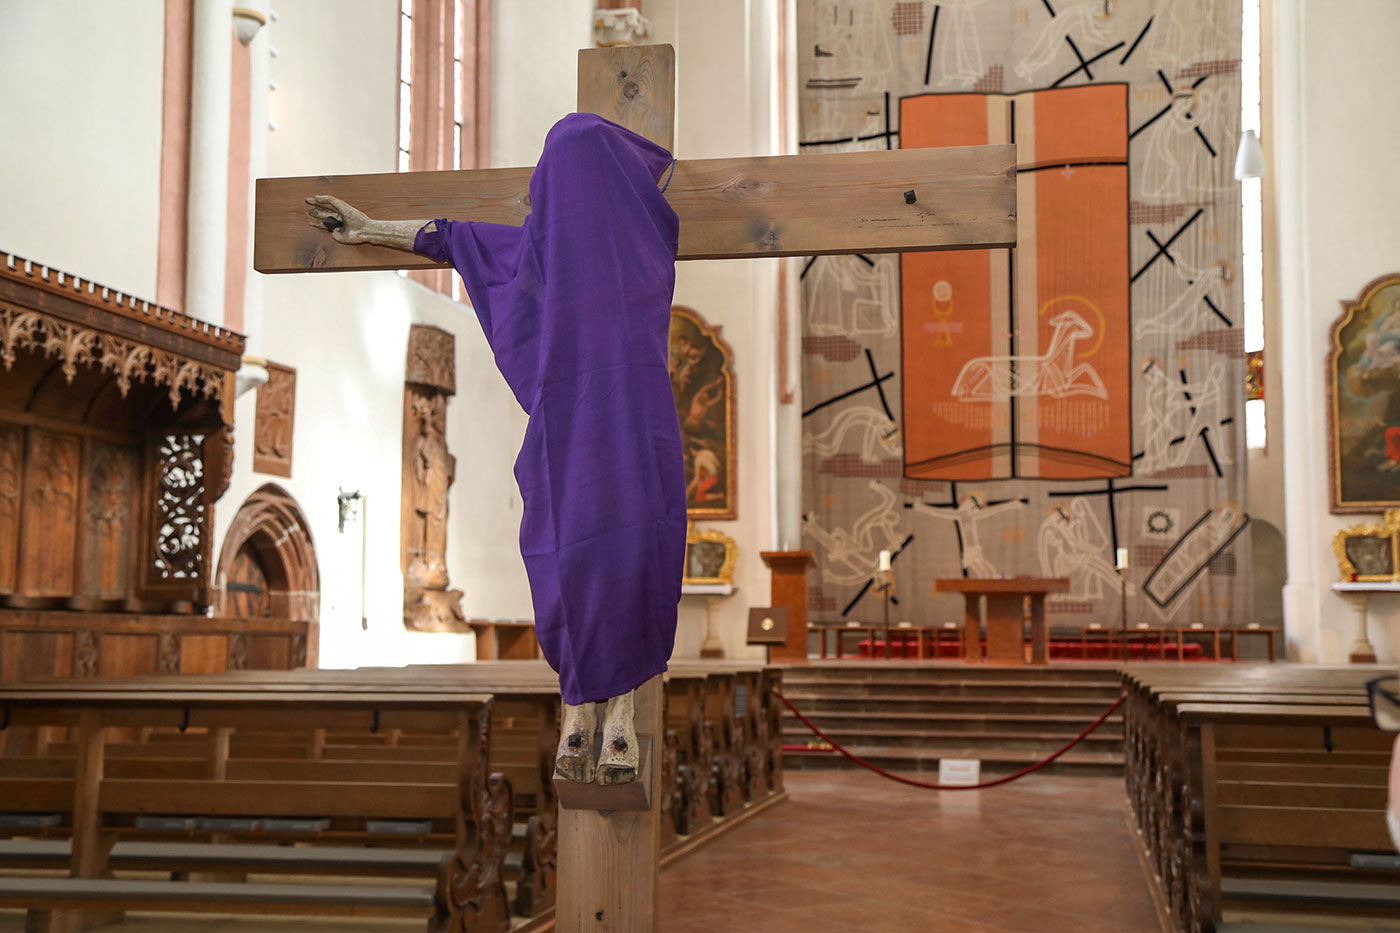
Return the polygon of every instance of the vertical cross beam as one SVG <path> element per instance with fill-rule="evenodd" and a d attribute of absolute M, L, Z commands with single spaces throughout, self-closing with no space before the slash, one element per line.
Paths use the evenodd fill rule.
<path fill-rule="evenodd" d="M 592 931 L 615 933 L 653 933 L 657 929 L 661 812 L 659 753 L 663 734 L 662 679 L 659 675 L 644 683 L 636 692 L 634 722 L 638 736 L 651 736 L 654 751 L 636 779 L 651 782 L 648 811 L 610 811 L 561 809 L 559 815 L 556 927 L 561 933 Z M 578 111 L 598 114 L 674 152 L 675 51 L 669 45 L 581 50 L 579 54 Z"/>

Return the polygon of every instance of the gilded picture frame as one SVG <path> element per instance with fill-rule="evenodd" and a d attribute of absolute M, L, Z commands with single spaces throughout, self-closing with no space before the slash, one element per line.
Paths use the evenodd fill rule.
<path fill-rule="evenodd" d="M 736 402 L 734 352 L 721 335 L 722 326 L 711 326 L 697 310 L 681 305 L 673 305 L 669 336 L 669 366 L 684 445 L 687 512 L 691 519 L 736 520 L 738 499 Z"/>
<path fill-rule="evenodd" d="M 717 584 L 732 585 L 735 565 L 737 560 L 737 544 L 733 538 L 714 529 L 695 529 L 692 523 L 687 532 L 684 584 Z"/>
<path fill-rule="evenodd" d="M 1342 313 L 1331 326 L 1326 369 L 1328 434 L 1328 475 L 1330 512 L 1338 514 L 1377 512 L 1400 505 L 1400 274 L 1390 274 L 1373 280 L 1364 287 L 1356 299 L 1341 301 Z"/>
<path fill-rule="evenodd" d="M 1339 570 L 1342 582 L 1400 582 L 1400 508 L 1386 511 L 1380 523 L 1363 523 L 1338 531 L 1334 538 L 1333 548 L 1339 564 Z"/>

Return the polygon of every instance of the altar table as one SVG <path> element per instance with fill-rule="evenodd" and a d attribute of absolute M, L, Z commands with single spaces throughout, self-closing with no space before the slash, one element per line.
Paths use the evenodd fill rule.
<path fill-rule="evenodd" d="M 1043 603 L 1047 594 L 1069 591 L 1068 578 L 1024 578 L 956 578 L 935 580 L 935 592 L 958 592 L 965 597 L 965 636 L 963 640 L 964 662 L 977 663 L 982 660 L 979 600 L 986 597 L 987 631 L 986 661 L 1024 665 L 1024 624 L 1028 614 L 1032 631 L 1032 650 L 1030 664 L 1048 664 L 1048 630 Z"/>

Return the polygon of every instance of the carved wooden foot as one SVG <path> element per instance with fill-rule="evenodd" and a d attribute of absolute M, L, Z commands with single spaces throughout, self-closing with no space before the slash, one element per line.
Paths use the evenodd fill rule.
<path fill-rule="evenodd" d="M 555 774 L 563 779 L 579 783 L 593 783 L 595 776 L 595 748 L 594 743 L 597 726 L 597 716 L 595 704 L 591 702 L 576 706 L 565 703 L 563 707 L 563 728 L 556 758 Z"/>
<path fill-rule="evenodd" d="M 634 723 L 634 691 L 608 700 L 603 724 L 603 745 L 598 759 L 597 778 L 600 785 L 615 785 L 628 783 L 636 779 L 639 766 L 639 746 Z"/>

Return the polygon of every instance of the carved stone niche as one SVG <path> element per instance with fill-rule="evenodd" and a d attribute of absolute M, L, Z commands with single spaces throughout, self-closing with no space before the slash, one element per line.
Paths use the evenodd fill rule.
<path fill-rule="evenodd" d="M 455 458 L 448 450 L 446 439 L 446 412 L 449 399 L 455 392 L 455 338 L 451 333 L 432 326 L 414 325 L 411 329 L 407 356 L 404 401 L 401 502 L 401 560 L 405 583 L 404 626 L 413 631 L 470 631 L 460 607 L 461 591 L 450 589 L 446 559 L 449 490 L 455 478 Z"/>
<path fill-rule="evenodd" d="M 294 424 L 296 372 L 294 368 L 271 362 L 265 364 L 269 377 L 268 381 L 257 389 L 253 465 L 255 471 L 290 478 L 292 473 L 293 431 Z"/>

